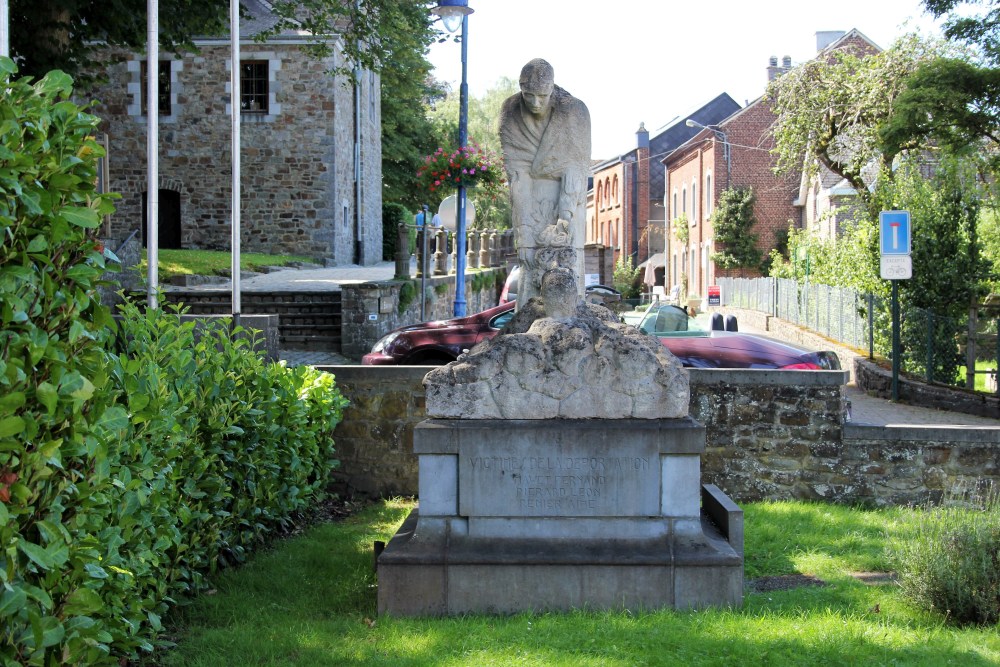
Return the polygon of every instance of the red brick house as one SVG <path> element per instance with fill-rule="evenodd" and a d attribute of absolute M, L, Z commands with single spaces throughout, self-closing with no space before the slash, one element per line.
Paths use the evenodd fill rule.
<path fill-rule="evenodd" d="M 666 196 L 667 218 L 671 221 L 667 255 L 667 289 L 686 280 L 688 294 L 703 297 L 717 278 L 735 275 L 758 275 L 753 271 L 727 271 L 717 268 L 711 258 L 718 249 L 711 219 L 721 193 L 729 187 L 751 187 L 757 197 L 754 212 L 757 222 L 758 246 L 765 257 L 776 245 L 779 235 L 790 227 L 817 225 L 821 201 L 843 201 L 845 193 L 839 179 L 819 177 L 816 183 L 803 179 L 802 170 L 778 176 L 774 174 L 775 160 L 770 153 L 776 144 L 770 130 L 776 117 L 763 96 L 718 123 L 698 130 L 696 135 L 662 159 L 666 174 Z M 817 32 L 818 58 L 835 49 L 876 47 L 860 32 L 853 30 L 849 32 Z M 771 81 L 791 68 L 791 58 L 785 57 L 781 64 L 772 56 L 767 69 L 767 80 Z M 678 234 L 678 219 L 685 220 L 687 239 Z"/>
<path fill-rule="evenodd" d="M 593 184 L 588 199 L 586 244 L 599 244 L 612 249 L 615 263 L 623 257 L 631 257 L 636 267 L 653 256 L 662 256 L 664 245 L 664 171 L 660 164 L 661 158 L 683 144 L 698 131 L 684 123 L 688 118 L 704 124 L 718 122 L 739 109 L 739 104 L 724 92 L 688 115 L 675 119 L 651 136 L 642 122 L 636 133 L 636 146 L 624 154 L 596 163 L 592 168 Z"/>

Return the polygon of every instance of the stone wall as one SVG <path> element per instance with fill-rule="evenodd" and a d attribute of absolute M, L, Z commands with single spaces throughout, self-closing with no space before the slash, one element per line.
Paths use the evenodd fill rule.
<path fill-rule="evenodd" d="M 900 401 L 912 404 L 985 417 L 1000 419 L 1000 396 L 967 390 L 963 388 L 940 385 L 931 385 L 900 375 L 898 379 L 898 389 Z M 888 399 L 892 397 L 891 382 L 891 371 L 863 358 L 855 360 L 855 373 L 858 387 L 870 394 Z"/>
<path fill-rule="evenodd" d="M 427 321 L 453 318 L 456 278 L 452 275 L 426 278 L 426 313 L 421 319 L 421 279 L 345 284 L 341 285 L 342 297 L 341 354 L 351 359 L 359 359 L 371 350 L 372 345 L 385 334 L 401 326 Z M 498 275 L 502 277 L 502 269 L 489 269 L 478 272 L 481 289 L 473 289 L 477 274 L 466 273 L 466 313 L 472 315 L 497 305 L 498 293 L 496 282 Z M 403 286 L 408 283 L 413 287 L 407 289 L 411 295 L 402 312 L 399 307 Z"/>
<path fill-rule="evenodd" d="M 935 499 L 955 488 L 992 481 L 1000 485 L 1000 428 L 939 428 L 858 426 L 844 423 L 843 372 L 820 372 L 693 369 L 691 373 L 691 414 L 707 428 L 706 452 L 702 462 L 702 483 L 716 484 L 737 501 L 800 499 L 875 505 L 918 503 Z M 352 402 L 334 435 L 341 466 L 334 475 L 334 488 L 341 493 L 384 496 L 417 494 L 417 461 L 412 449 L 413 426 L 426 418 L 422 378 L 431 367 L 386 367 L 332 366 L 320 368 L 335 373 L 338 386 Z"/>

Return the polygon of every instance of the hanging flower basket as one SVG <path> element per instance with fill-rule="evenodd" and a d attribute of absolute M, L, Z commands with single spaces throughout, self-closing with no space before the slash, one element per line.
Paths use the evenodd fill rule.
<path fill-rule="evenodd" d="M 474 143 L 470 143 L 466 148 L 450 150 L 440 148 L 430 155 L 426 156 L 416 173 L 419 184 L 430 193 L 436 193 L 440 188 L 449 191 L 463 185 L 467 188 L 480 188 L 494 198 L 504 189 L 505 181 L 499 161 L 493 154 Z"/>

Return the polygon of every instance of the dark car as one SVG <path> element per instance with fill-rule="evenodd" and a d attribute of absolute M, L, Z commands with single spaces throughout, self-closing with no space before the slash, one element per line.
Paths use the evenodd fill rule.
<path fill-rule="evenodd" d="M 764 336 L 738 332 L 734 321 L 727 322 L 724 331 L 719 317 L 715 316 L 715 326 L 705 327 L 698 318 L 690 317 L 684 309 L 675 305 L 655 304 L 648 309 L 638 326 L 643 331 L 657 337 L 685 367 L 808 370 L 837 370 L 841 368 L 839 357 L 833 351 L 812 351 Z"/>
<path fill-rule="evenodd" d="M 493 337 L 514 315 L 515 302 L 509 302 L 474 315 L 446 320 L 433 321 L 399 328 L 380 339 L 373 347 L 371 352 L 362 358 L 362 365 L 404 364 L 409 365 L 434 365 L 445 364 L 455 360 L 463 351 L 471 348 L 482 340 Z"/>

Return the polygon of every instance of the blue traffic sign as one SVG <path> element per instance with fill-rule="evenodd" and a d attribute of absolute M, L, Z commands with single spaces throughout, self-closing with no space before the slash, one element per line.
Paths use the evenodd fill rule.
<path fill-rule="evenodd" d="M 911 224 L 909 211 L 882 211 L 879 216 L 880 226 L 880 254 L 885 255 L 909 255 L 911 251 Z"/>

